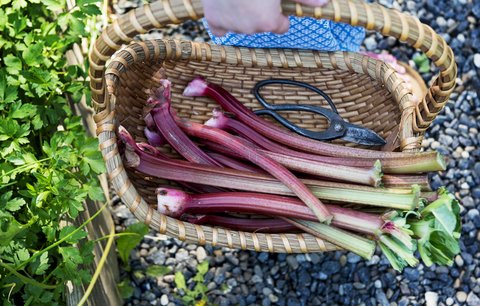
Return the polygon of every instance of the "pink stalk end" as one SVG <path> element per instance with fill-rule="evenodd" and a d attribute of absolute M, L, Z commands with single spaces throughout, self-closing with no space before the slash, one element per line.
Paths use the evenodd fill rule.
<path fill-rule="evenodd" d="M 184 213 L 185 209 L 189 202 L 190 196 L 186 193 L 180 190 L 169 188 L 156 188 L 157 202 L 157 209 L 160 213 L 176 218 L 180 217 Z"/>
<path fill-rule="evenodd" d="M 206 81 L 201 77 L 196 77 L 195 79 L 190 82 L 184 90 L 183 95 L 186 96 L 192 97 L 199 96 L 203 96 L 207 87 L 208 86 Z"/>
<path fill-rule="evenodd" d="M 166 142 L 164 138 L 159 134 L 155 131 L 150 129 L 147 127 L 144 128 L 144 133 L 147 139 L 149 144 L 153 146 L 159 146 L 157 147 L 163 146 Z"/>

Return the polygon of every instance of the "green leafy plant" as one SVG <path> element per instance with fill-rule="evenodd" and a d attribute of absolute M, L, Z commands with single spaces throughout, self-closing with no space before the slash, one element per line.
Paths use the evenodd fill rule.
<path fill-rule="evenodd" d="M 197 271 L 196 275 L 192 278 L 193 284 L 193 289 L 191 285 L 187 287 L 187 283 L 183 274 L 179 270 L 175 274 L 175 283 L 176 287 L 182 291 L 184 294 L 179 296 L 185 305 L 191 305 L 202 306 L 208 304 L 208 298 L 207 293 L 208 289 L 204 282 L 204 276 L 208 271 L 209 265 L 208 261 L 204 261 L 197 266 Z"/>
<path fill-rule="evenodd" d="M 83 203 L 87 199 L 104 201 L 104 196 L 96 177 L 105 170 L 97 139 L 87 137 L 81 123 L 81 118 L 74 116 L 67 95 L 77 102 L 82 95 L 89 95 L 86 66 L 67 66 L 65 52 L 94 30 L 88 28 L 86 24 L 95 15 L 100 13 L 96 0 L 80 0 L 75 7 L 68 9 L 65 0 L 42 1 L 36 0 L 0 0 L 0 114 L 0 299 L 7 305 L 40 305 L 63 304 L 65 286 L 68 281 L 77 284 L 90 282 L 91 273 L 83 267 L 92 262 L 94 242 L 85 240 L 86 233 L 83 227 L 67 226 L 84 210 Z"/>
<path fill-rule="evenodd" d="M 428 73 L 430 70 L 430 63 L 428 58 L 423 52 L 422 54 L 418 54 L 413 57 L 413 60 L 420 73 Z"/>
<path fill-rule="evenodd" d="M 135 223 L 127 227 L 123 233 L 117 240 L 117 248 L 119 256 L 123 263 L 125 267 L 129 267 L 128 263 L 128 259 L 131 251 L 140 243 L 143 238 L 148 232 L 148 226 L 143 223 Z"/>

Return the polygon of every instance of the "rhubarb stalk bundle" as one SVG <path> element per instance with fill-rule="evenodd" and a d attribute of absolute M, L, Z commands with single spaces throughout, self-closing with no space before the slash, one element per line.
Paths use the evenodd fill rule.
<path fill-rule="evenodd" d="M 212 118 L 203 125 L 178 117 L 171 105 L 170 81 L 161 79 L 160 86 L 147 101 L 144 110 L 145 124 L 144 133 L 149 144 L 137 143 L 124 127 L 120 126 L 118 132 L 124 164 L 146 175 L 174 181 L 190 192 L 164 187 L 156 188 L 157 208 L 160 213 L 198 224 L 206 224 L 253 232 L 306 232 L 370 259 L 377 244 L 395 269 L 401 271 L 404 267 L 417 265 L 416 249 L 425 264 L 451 264 L 453 256 L 459 252 L 458 241 L 460 233 L 459 205 L 452 195 L 442 189 L 432 193 L 425 172 L 445 169 L 445 159 L 438 152 L 416 153 L 403 153 L 383 152 L 352 148 L 312 140 L 291 133 L 258 117 L 223 88 L 198 78 L 188 85 L 183 94 L 189 96 L 208 96 L 217 101 L 224 110 L 232 113 L 235 117 L 226 116 L 220 108 L 214 109 Z M 169 158 L 155 147 L 168 145 L 186 160 Z"/>

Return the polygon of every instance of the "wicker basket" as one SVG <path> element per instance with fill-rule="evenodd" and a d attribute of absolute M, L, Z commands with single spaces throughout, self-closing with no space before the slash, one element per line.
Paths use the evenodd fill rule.
<path fill-rule="evenodd" d="M 361 26 L 395 37 L 425 52 L 440 70 L 440 74 L 432 83 L 425 98 L 418 104 L 413 102 L 411 93 L 393 69 L 384 63 L 356 53 L 340 52 L 329 53 L 300 50 L 254 49 L 222 46 L 186 41 L 162 40 L 131 42 L 136 35 L 169 23 L 181 23 L 187 20 L 200 18 L 203 14 L 200 0 L 162 0 L 132 11 L 118 19 L 104 31 L 93 47 L 90 56 L 90 72 L 93 103 L 96 111 L 95 118 L 100 145 L 111 182 L 119 195 L 136 217 L 161 233 L 191 242 L 270 252 L 312 252 L 336 250 L 336 246 L 308 234 L 270 234 L 239 232 L 216 227 L 194 225 L 159 214 L 154 208 L 155 199 L 154 190 L 161 181 L 124 168 L 117 148 L 115 131 L 118 124 L 122 124 L 139 140 L 144 141 L 143 131 L 142 108 L 147 98 L 147 90 L 158 86 L 158 69 L 162 66 L 173 85 L 173 105 L 180 116 L 201 122 L 209 118 L 215 104 L 209 99 L 183 97 L 181 93 L 185 85 L 196 75 L 203 75 L 210 81 L 220 84 L 251 108 L 259 107 L 249 91 L 257 81 L 272 77 L 289 78 L 308 82 L 325 90 L 332 98 L 343 118 L 374 130 L 389 141 L 384 150 L 419 150 L 423 133 L 443 107 L 455 85 L 456 69 L 452 51 L 434 31 L 414 18 L 378 5 L 357 1 L 333 0 L 325 7 L 316 9 L 287 2 L 281 3 L 285 14 L 329 19 Z M 319 98 L 303 91 L 296 92 L 291 90 L 275 90 L 264 96 L 297 102 L 318 104 L 325 103 Z M 306 128 L 324 128 L 324 122 L 314 117 L 292 113 L 289 119 Z M 128 46 L 111 57 L 113 53 L 129 42 Z"/>

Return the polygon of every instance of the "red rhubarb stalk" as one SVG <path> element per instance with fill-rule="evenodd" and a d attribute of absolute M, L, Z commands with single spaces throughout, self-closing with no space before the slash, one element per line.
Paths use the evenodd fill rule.
<path fill-rule="evenodd" d="M 220 108 L 214 108 L 212 112 L 212 117 L 204 123 L 206 125 L 228 131 L 232 131 L 254 143 L 260 149 L 285 155 L 307 160 L 311 160 L 328 163 L 335 165 L 362 167 L 366 168 L 373 167 L 376 161 L 375 159 L 343 158 L 333 157 L 313 154 L 291 149 L 290 148 L 270 140 L 247 125 L 233 118 L 228 117 L 222 112 Z"/>
<path fill-rule="evenodd" d="M 206 152 L 207 154 L 218 162 L 226 167 L 233 169 L 249 172 L 260 173 L 265 173 L 262 170 L 254 166 L 246 164 L 237 160 L 216 152 Z"/>
<path fill-rule="evenodd" d="M 248 218 L 239 218 L 226 216 L 210 215 L 202 215 L 200 216 L 185 216 L 184 220 L 190 223 L 202 225 L 207 224 L 214 226 L 218 226 L 240 231 L 270 233 L 282 233 L 299 231 L 297 227 L 281 219 L 270 219 Z"/>
<path fill-rule="evenodd" d="M 147 175 L 169 180 L 201 184 L 247 191 L 286 195 L 294 195 L 290 189 L 273 177 L 267 174 L 249 172 L 198 164 L 180 160 L 175 160 L 159 156 L 148 151 L 142 150 L 124 127 L 120 126 L 118 136 L 125 145 L 124 156 L 124 162 L 127 167 L 131 167 Z M 415 191 L 382 189 L 356 185 L 313 180 L 302 180 L 318 198 L 328 200 L 399 209 L 410 210 L 416 207 L 419 201 L 419 193 Z"/>
<path fill-rule="evenodd" d="M 165 144 L 166 144 L 165 138 L 156 132 L 156 128 L 155 130 L 151 130 L 150 128 L 146 127 L 144 129 L 144 134 L 147 139 L 148 143 L 153 146 L 158 147 L 162 146 Z"/>
<path fill-rule="evenodd" d="M 192 162 L 201 164 L 221 166 L 222 165 L 210 157 L 197 146 L 177 125 L 170 111 L 170 89 L 171 83 L 167 80 L 161 80 L 162 87 L 153 92 L 153 96 L 148 100 L 149 106 L 151 109 L 150 113 L 158 130 L 172 147 L 187 160 Z"/>
<path fill-rule="evenodd" d="M 193 122 L 184 120 L 178 119 L 176 124 L 189 135 L 195 137 L 209 140 L 225 146 L 240 153 L 246 158 L 266 171 L 283 183 L 310 208 L 320 221 L 328 223 L 332 220 L 332 216 L 319 199 L 315 197 L 305 185 L 286 168 L 272 159 L 247 146 L 233 136 L 222 130 L 217 129 Z"/>
<path fill-rule="evenodd" d="M 177 218 L 185 214 L 204 214 L 227 213 L 245 213 L 272 216 L 278 216 L 292 218 L 297 218 L 312 221 L 317 221 L 316 217 L 309 208 L 296 198 L 258 193 L 238 192 L 225 192 L 210 194 L 191 195 L 177 189 L 160 187 L 156 191 L 157 197 L 158 211 L 169 216 Z M 333 215 L 332 225 L 357 232 L 374 235 L 380 233 L 385 222 L 380 216 L 372 214 L 355 211 L 337 206 L 331 205 L 326 205 L 328 209 Z"/>
<path fill-rule="evenodd" d="M 429 153 L 411 153 L 391 152 L 377 151 L 341 146 L 324 142 L 313 140 L 294 134 L 258 117 L 227 91 L 221 87 L 211 83 L 207 83 L 204 79 L 197 77 L 187 85 L 183 94 L 186 96 L 207 96 L 215 100 L 225 110 L 234 114 L 238 119 L 257 131 L 273 140 L 297 149 L 321 155 L 349 157 L 370 158 L 381 159 L 382 163 L 386 159 L 403 159 L 407 160 L 412 159 L 423 158 L 428 155 L 427 162 L 422 163 L 425 169 L 427 165 L 437 170 L 444 170 L 446 166 L 443 157 L 438 153 L 434 153 L 432 157 Z M 421 169 L 424 172 L 429 170 Z"/>

